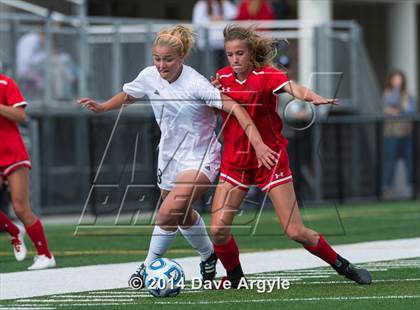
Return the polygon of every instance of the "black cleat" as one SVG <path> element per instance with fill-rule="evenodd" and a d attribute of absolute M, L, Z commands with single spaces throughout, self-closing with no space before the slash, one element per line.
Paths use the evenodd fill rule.
<path fill-rule="evenodd" d="M 146 267 L 145 266 L 143 262 L 134 274 L 132 274 L 128 282 L 130 288 L 131 287 L 133 289 L 140 289 L 144 288 L 145 284 L 144 283 L 144 276 Z"/>
<path fill-rule="evenodd" d="M 209 280 L 211 281 L 214 280 L 216 273 L 216 266 L 218 258 L 214 252 L 213 252 L 207 260 L 200 263 L 200 271 L 202 278 L 202 282 Z"/>
<path fill-rule="evenodd" d="M 227 279 L 231 282 L 232 288 L 237 288 L 239 285 L 242 279 L 245 278 L 241 265 L 239 264 L 233 269 L 229 271 L 227 271 Z"/>
<path fill-rule="evenodd" d="M 359 284 L 371 284 L 372 280 L 371 274 L 370 274 L 368 270 L 361 268 L 355 266 L 345 259 L 340 256 L 337 256 L 337 260 L 335 265 L 331 265 L 336 271 L 337 273 L 346 277 L 346 278 L 351 280 Z"/>

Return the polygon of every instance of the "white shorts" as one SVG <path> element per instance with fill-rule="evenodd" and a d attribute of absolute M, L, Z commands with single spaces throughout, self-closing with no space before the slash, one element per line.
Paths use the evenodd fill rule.
<path fill-rule="evenodd" d="M 206 175 L 210 182 L 210 184 L 214 182 L 220 170 L 220 153 L 213 154 L 212 158 L 207 158 L 202 161 L 192 161 L 182 162 L 173 158 L 169 163 L 164 161 L 160 162 L 158 167 L 157 174 L 157 183 L 159 187 L 164 190 L 171 191 L 174 187 L 176 178 L 184 171 L 193 170 L 199 171 Z"/>

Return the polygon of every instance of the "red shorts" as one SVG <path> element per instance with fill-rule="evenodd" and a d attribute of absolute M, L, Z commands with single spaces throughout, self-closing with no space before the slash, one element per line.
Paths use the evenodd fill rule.
<path fill-rule="evenodd" d="M 0 177 L 8 177 L 11 173 L 19 168 L 24 167 L 28 167 L 30 170 L 31 166 L 31 162 L 28 160 L 22 160 L 7 166 L 1 166 L 0 164 Z"/>
<path fill-rule="evenodd" d="M 292 174 L 289 166 L 289 162 L 286 148 L 282 148 L 279 155 L 279 159 L 276 165 L 269 170 L 264 166 L 257 168 L 239 168 L 229 167 L 224 164 L 222 159 L 221 168 L 220 179 L 229 183 L 244 191 L 248 191 L 251 185 L 255 183 L 263 192 L 269 192 L 273 187 L 293 181 Z"/>

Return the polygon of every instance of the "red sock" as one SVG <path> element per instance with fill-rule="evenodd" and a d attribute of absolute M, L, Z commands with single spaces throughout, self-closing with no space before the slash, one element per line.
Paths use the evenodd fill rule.
<path fill-rule="evenodd" d="M 306 246 L 304 246 L 304 248 L 314 255 L 318 256 L 320 258 L 326 262 L 331 265 L 332 265 L 336 264 L 337 254 L 332 248 L 329 244 L 320 233 L 319 237 L 319 241 L 317 245 L 312 247 Z"/>
<path fill-rule="evenodd" d="M 0 231 L 5 231 L 11 235 L 13 237 L 17 237 L 17 236 L 19 233 L 19 228 L 12 222 L 10 220 L 4 213 L 0 211 Z"/>
<path fill-rule="evenodd" d="M 230 239 L 226 244 L 220 245 L 214 244 L 213 243 L 215 252 L 218 257 L 226 270 L 229 271 L 233 270 L 233 269 L 239 265 L 240 265 L 239 256 L 239 250 L 235 240 L 233 236 L 232 235 Z"/>
<path fill-rule="evenodd" d="M 37 254 L 40 255 L 45 255 L 49 258 L 51 258 L 51 254 L 48 248 L 48 246 L 43 227 L 41 222 L 38 218 L 35 223 L 29 227 L 25 227 L 28 234 L 35 246 L 37 250 Z"/>

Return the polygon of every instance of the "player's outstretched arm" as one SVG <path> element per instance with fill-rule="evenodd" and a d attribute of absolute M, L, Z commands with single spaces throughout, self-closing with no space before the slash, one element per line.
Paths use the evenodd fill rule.
<path fill-rule="evenodd" d="M 25 110 L 21 107 L 16 107 L 10 106 L 0 105 L 0 115 L 12 121 L 20 123 L 26 122 L 27 119 Z"/>
<path fill-rule="evenodd" d="M 333 104 L 334 105 L 338 104 L 338 99 L 334 98 L 325 98 L 317 94 L 313 91 L 310 89 L 306 87 L 291 81 L 289 82 L 291 83 L 286 84 L 283 89 L 288 93 L 294 97 L 300 100 L 307 101 L 315 105 L 329 104 Z"/>
<path fill-rule="evenodd" d="M 94 100 L 95 99 L 87 98 L 83 98 L 78 100 L 77 102 L 84 107 L 96 113 L 102 113 L 110 110 L 117 109 L 121 108 L 122 105 L 127 104 L 133 103 L 136 99 L 123 92 L 119 93 L 103 103 L 99 103 Z"/>
<path fill-rule="evenodd" d="M 236 118 L 240 124 L 250 141 L 255 151 L 257 157 L 258 163 L 258 167 L 262 167 L 260 166 L 263 165 L 269 169 L 274 166 L 277 160 L 277 153 L 267 146 L 263 141 L 259 132 L 251 118 L 248 113 L 240 104 L 233 100 L 225 94 L 221 94 L 222 99 L 223 103 L 223 110 L 228 113 L 232 113 Z"/>

